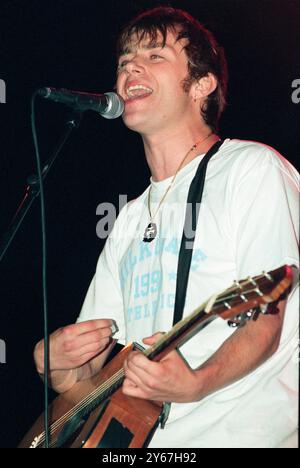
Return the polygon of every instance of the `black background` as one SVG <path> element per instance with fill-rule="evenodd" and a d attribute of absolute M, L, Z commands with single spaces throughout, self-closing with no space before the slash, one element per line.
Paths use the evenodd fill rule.
<path fill-rule="evenodd" d="M 193 0 L 178 1 L 82 0 L 8 0 L 2 0 L 0 10 L 0 78 L 6 81 L 8 102 L 0 105 L 0 238 L 5 231 L 24 191 L 27 176 L 35 172 L 35 159 L 30 126 L 30 96 L 35 89 L 45 86 L 62 87 L 90 92 L 112 91 L 115 77 L 114 43 L 121 25 L 142 9 L 160 4 L 167 4 L 186 9 L 212 30 L 226 51 L 230 73 L 229 104 L 221 123 L 221 136 L 261 141 L 274 147 L 299 168 L 300 132 L 300 105 L 292 102 L 292 81 L 300 77 L 300 4 L 298 0 Z M 49 312 L 50 331 L 74 321 L 78 314 L 103 244 L 96 236 L 96 208 L 100 202 L 110 202 L 118 206 L 118 194 L 127 194 L 130 200 L 142 192 L 148 184 L 149 174 L 143 155 L 143 149 L 139 136 L 127 130 L 121 120 L 108 121 L 89 111 L 52 170 L 46 181 Z M 43 331 L 41 279 L 41 245 L 39 203 L 35 204 L 0 265 L 0 339 L 5 340 L 7 349 L 7 364 L 0 364 L 0 447 L 14 447 L 43 408 L 43 389 L 35 372 L 32 356 L 34 344 L 41 338 Z M 68 111 L 64 106 L 39 100 L 37 108 L 38 130 L 42 160 L 46 160 L 63 131 Z"/>

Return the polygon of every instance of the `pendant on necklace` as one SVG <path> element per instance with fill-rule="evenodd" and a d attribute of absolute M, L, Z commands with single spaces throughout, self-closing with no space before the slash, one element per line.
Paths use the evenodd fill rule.
<path fill-rule="evenodd" d="M 147 227 L 145 230 L 143 241 L 144 242 L 149 243 L 153 241 L 156 238 L 157 234 L 157 227 L 156 223 L 151 222 Z"/>

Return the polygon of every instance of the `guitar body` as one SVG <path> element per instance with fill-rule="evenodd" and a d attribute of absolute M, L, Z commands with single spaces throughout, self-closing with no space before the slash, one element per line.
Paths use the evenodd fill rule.
<path fill-rule="evenodd" d="M 131 344 L 124 348 L 108 363 L 104 366 L 100 374 L 76 384 L 68 391 L 58 396 L 49 407 L 49 425 L 51 432 L 50 443 L 52 447 L 77 448 L 108 447 L 141 447 L 146 445 L 157 425 L 162 409 L 162 404 L 140 399 L 125 396 L 120 387 L 108 398 L 98 404 L 96 408 L 91 410 L 87 416 L 83 418 L 74 416 L 68 419 L 67 416 L 87 398 L 120 370 L 123 366 L 124 361 L 128 354 L 134 349 L 135 345 Z M 19 448 L 44 448 L 44 415 L 41 415 L 20 443 Z"/>
<path fill-rule="evenodd" d="M 162 411 L 162 405 L 158 403 L 140 399 L 129 397 L 123 394 L 121 389 L 118 389 L 101 409 L 101 416 L 99 422 L 94 425 L 94 428 L 82 446 L 81 442 L 80 437 L 76 440 L 76 446 L 81 446 L 84 448 L 138 448 L 148 446 L 152 436 L 159 422 L 160 415 Z M 91 419 L 97 419 L 97 416 L 91 414 Z"/>

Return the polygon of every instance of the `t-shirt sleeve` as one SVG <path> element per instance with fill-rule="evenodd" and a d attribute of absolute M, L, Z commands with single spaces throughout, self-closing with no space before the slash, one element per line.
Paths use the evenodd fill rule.
<path fill-rule="evenodd" d="M 241 279 L 274 269 L 284 264 L 294 264 L 299 266 L 299 180 L 297 172 L 285 159 L 266 147 L 260 148 L 257 144 L 257 149 L 253 149 L 241 163 L 236 169 L 235 179 L 234 177 L 230 212 L 232 221 L 235 251 L 238 278 Z"/>
<path fill-rule="evenodd" d="M 286 264 L 299 266 L 299 175 L 293 166 L 285 159 L 270 149 L 256 145 L 245 159 L 241 158 L 241 163 L 238 167 L 233 181 L 233 185 L 230 214 L 232 218 L 232 233 L 236 259 L 237 278 L 242 280 L 250 276 L 260 275 L 264 271 L 270 271 Z M 285 369 L 285 374 L 280 377 L 287 386 L 293 386 L 292 382 L 296 374 L 294 362 L 294 354 L 298 348 L 299 298 L 298 291 L 295 287 L 288 297 L 286 310 L 279 349 L 271 358 L 254 372 L 259 373 L 280 365 Z"/>

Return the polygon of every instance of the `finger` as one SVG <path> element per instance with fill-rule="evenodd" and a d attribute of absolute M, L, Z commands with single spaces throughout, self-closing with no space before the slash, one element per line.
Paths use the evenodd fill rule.
<path fill-rule="evenodd" d="M 110 319 L 95 319 L 93 320 L 89 320 L 84 322 L 78 323 L 73 324 L 68 326 L 63 329 L 65 333 L 74 334 L 78 336 L 78 335 L 82 334 L 98 329 L 113 327 L 113 326 L 116 327 L 116 324 L 114 320 Z"/>
<path fill-rule="evenodd" d="M 122 392 L 127 395 L 136 397 L 149 399 L 151 397 L 150 396 L 147 390 L 143 385 L 142 383 L 137 383 L 136 377 L 132 380 L 131 378 L 126 376 L 123 383 L 122 388 Z"/>
<path fill-rule="evenodd" d="M 148 337 L 145 337 L 143 340 L 143 341 L 145 344 L 152 345 L 156 343 L 156 342 L 166 333 L 158 332 L 153 335 Z"/>
<path fill-rule="evenodd" d="M 123 383 L 122 387 L 122 391 L 125 395 L 132 396 L 140 398 L 146 398 L 145 393 L 134 383 L 130 380 L 131 379 L 126 378 Z"/>
<path fill-rule="evenodd" d="M 104 349 L 106 348 L 108 344 L 112 341 L 110 338 L 106 338 L 99 342 L 90 343 L 84 346 L 79 349 L 74 349 L 66 354 L 70 359 L 74 359 L 79 358 L 84 355 L 88 353 L 94 353 L 95 355 L 99 353 Z"/>
<path fill-rule="evenodd" d="M 144 399 L 151 400 L 163 401 L 165 399 L 160 397 L 160 396 L 148 391 L 149 390 L 144 390 L 140 387 L 131 382 L 130 379 L 125 379 L 123 383 L 122 390 L 122 391 L 125 395 L 132 396 L 132 397 Z"/>
<path fill-rule="evenodd" d="M 93 344 L 86 347 L 82 350 L 82 357 L 86 358 L 87 361 L 87 357 L 86 356 L 91 353 L 93 353 L 93 357 L 96 356 L 102 352 L 112 343 L 112 339 L 111 339 L 107 338 L 109 339 L 104 340 L 99 344 Z"/>
<path fill-rule="evenodd" d="M 90 344 L 96 343 L 100 344 L 102 340 L 105 340 L 112 337 L 112 333 L 111 328 L 102 328 L 104 329 L 99 329 L 88 332 L 80 335 L 73 339 L 65 341 L 63 346 L 65 352 L 69 352 L 77 349 L 80 352 L 83 347 Z"/>
<path fill-rule="evenodd" d="M 161 376 L 160 368 L 161 366 L 159 363 L 151 361 L 142 354 L 138 352 L 133 352 L 127 357 L 126 364 L 129 370 L 138 376 L 146 385 L 150 385 L 149 380 L 150 378 L 151 382 L 153 378 L 160 378 Z"/>
<path fill-rule="evenodd" d="M 137 387 L 144 388 L 145 386 L 145 384 L 143 380 L 143 373 L 142 375 L 142 379 L 139 374 L 133 370 L 129 368 L 128 363 L 126 360 L 124 363 L 124 367 L 125 379 L 128 379 L 132 384 L 133 385 Z"/>
<path fill-rule="evenodd" d="M 66 356 L 65 361 L 67 367 L 79 367 L 81 366 L 95 357 L 108 347 L 111 341 L 107 339 L 107 343 L 103 342 L 101 346 L 97 344 L 91 344 L 82 349 L 80 353 L 76 352 L 71 353 Z"/>

